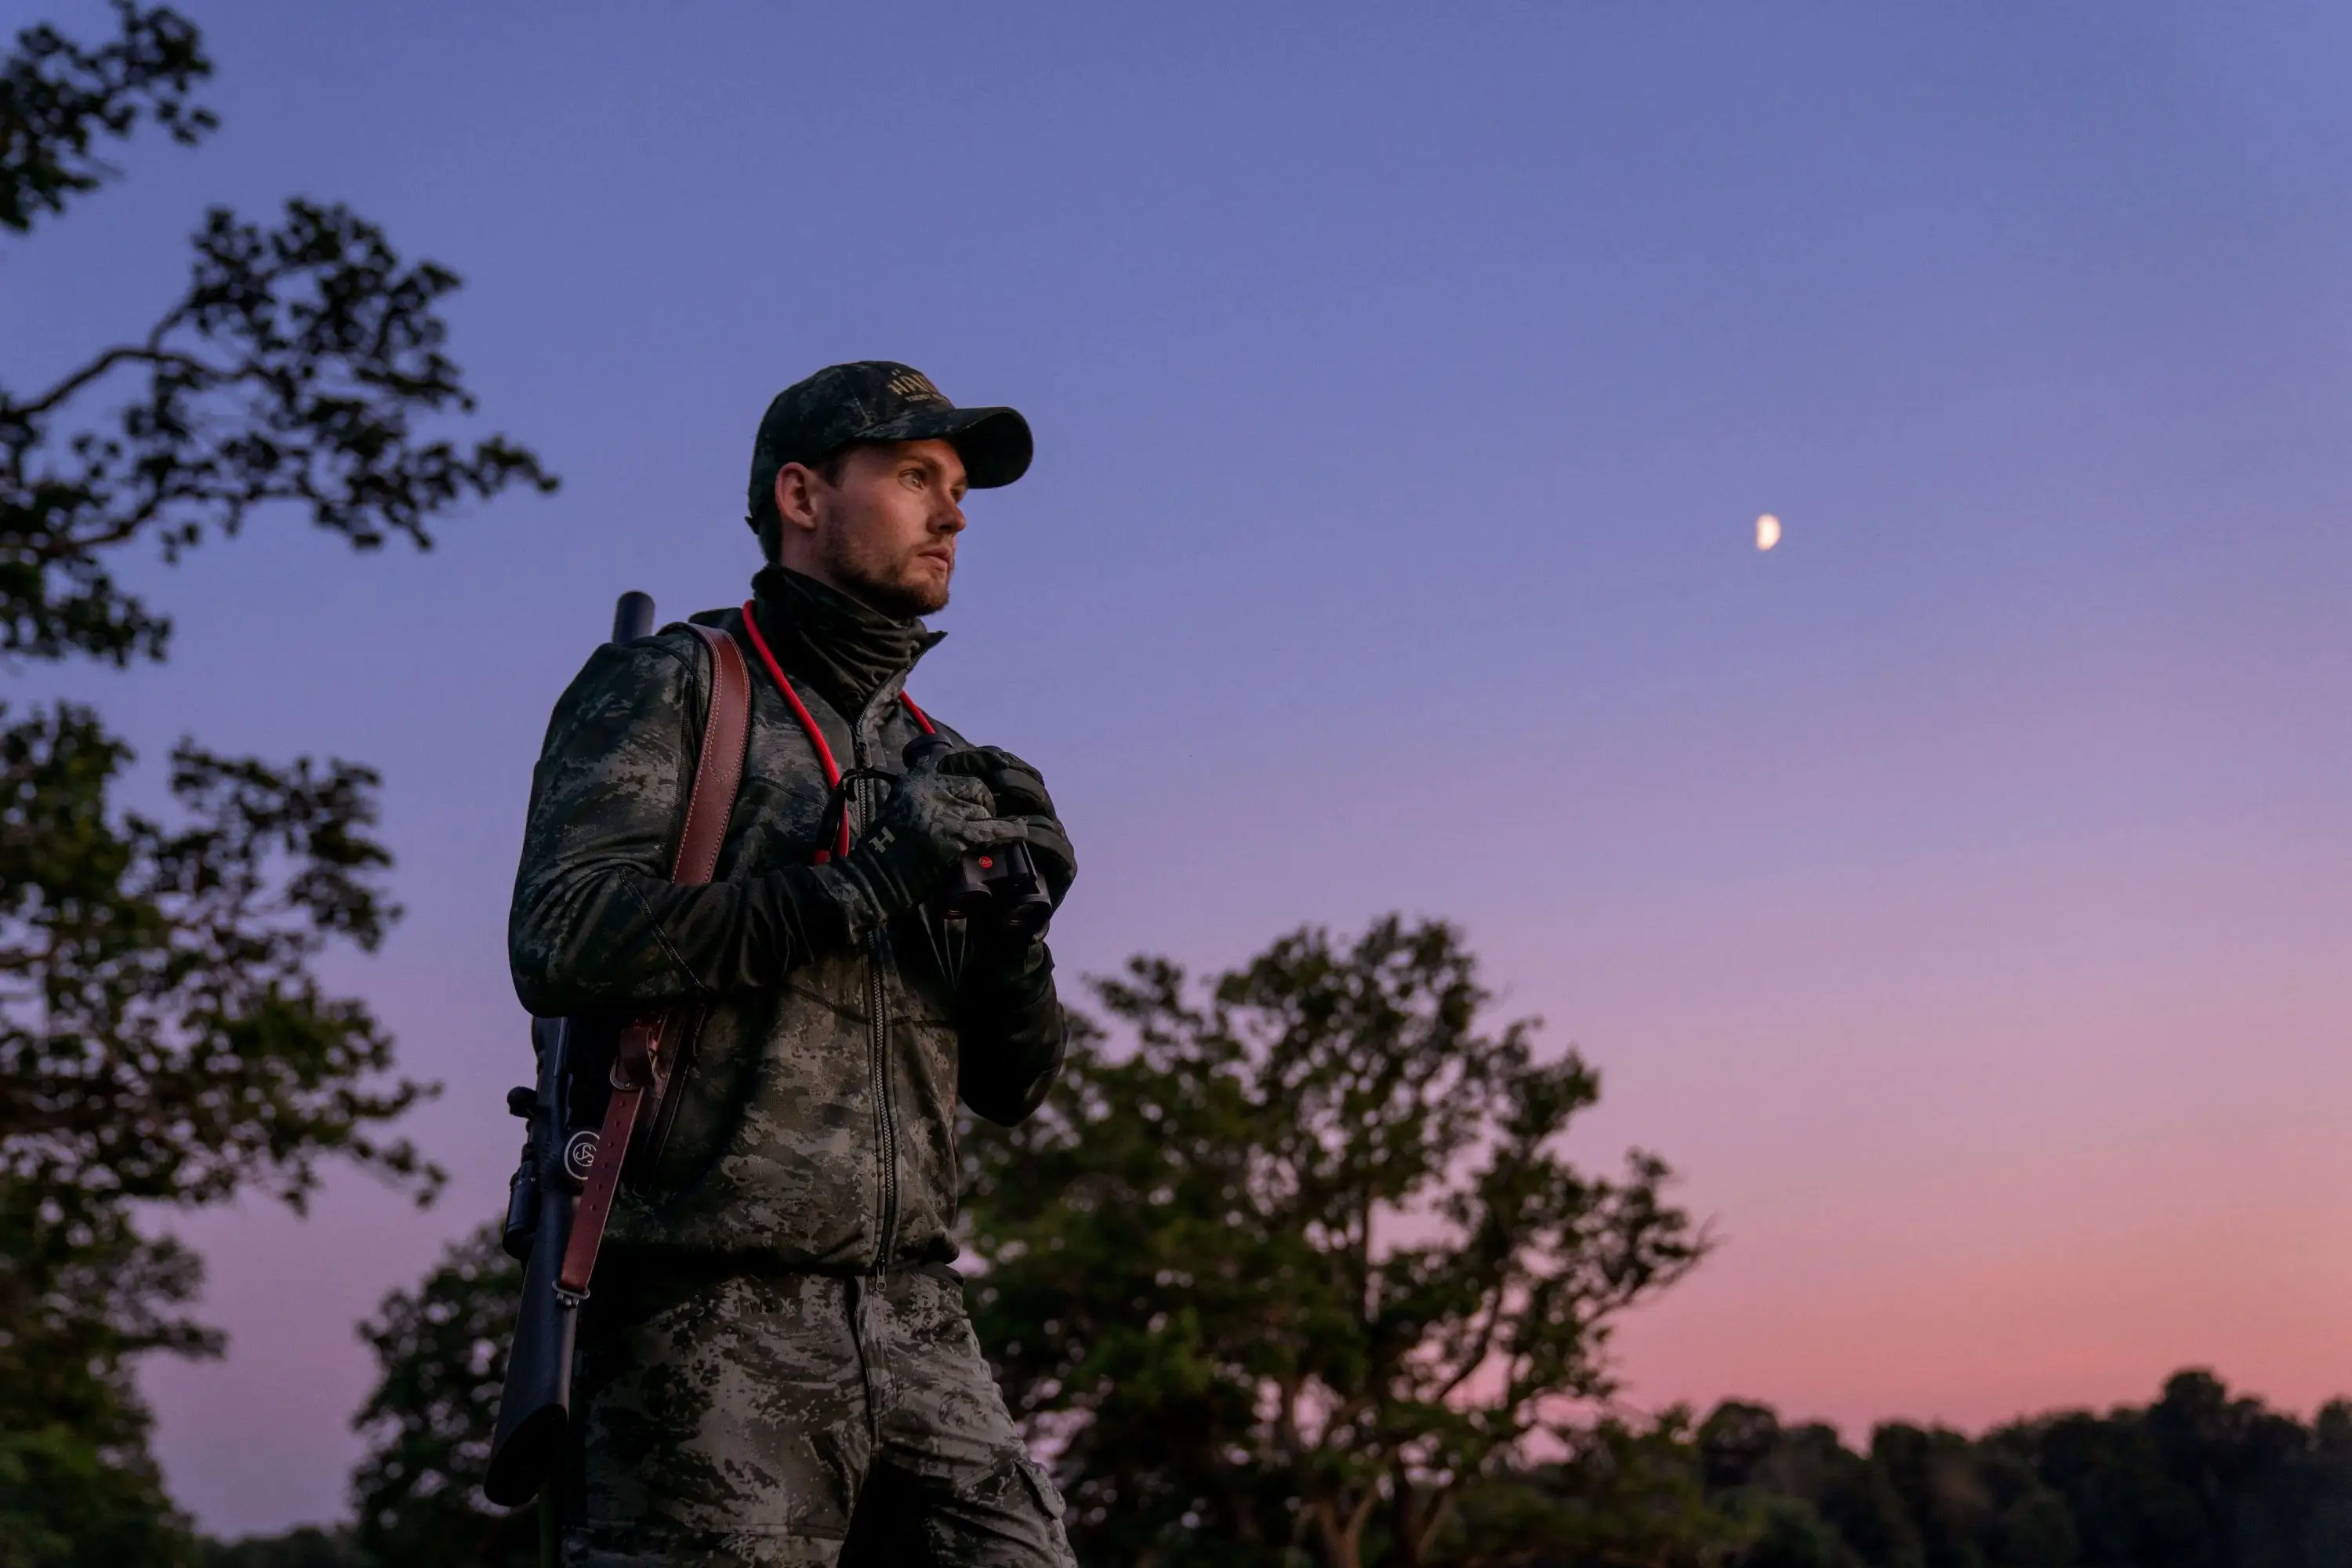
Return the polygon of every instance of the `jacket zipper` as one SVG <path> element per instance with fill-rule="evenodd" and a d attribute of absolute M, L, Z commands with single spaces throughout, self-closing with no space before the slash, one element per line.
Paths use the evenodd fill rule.
<path fill-rule="evenodd" d="M 899 1203 L 895 1115 L 887 1048 L 886 994 L 883 975 L 886 933 L 878 929 L 868 937 L 868 978 L 869 1057 L 881 1152 L 882 1205 L 875 1260 L 877 1271 L 887 1267 L 894 1248 Z M 866 766 L 863 731 L 853 722 L 853 752 L 856 767 Z M 867 782 L 860 781 L 861 805 Z M 870 815 L 861 809 L 861 817 Z"/>

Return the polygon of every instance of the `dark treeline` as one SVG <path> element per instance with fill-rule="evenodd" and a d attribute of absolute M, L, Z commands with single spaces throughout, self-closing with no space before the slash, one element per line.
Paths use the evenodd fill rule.
<path fill-rule="evenodd" d="M 2230 1392 L 2210 1373 L 2179 1373 L 2150 1405 L 2047 1415 L 1971 1437 L 1950 1429 L 1887 1423 L 1857 1452 L 1826 1425 L 1787 1425 L 1768 1406 L 1727 1401 L 1701 1421 L 1674 1411 L 1651 1423 L 1605 1422 L 1585 1435 L 1566 1461 L 1498 1477 L 1465 1489 L 1427 1561 L 1466 1568 L 2328 1568 L 2352 1562 L 2352 1404 L 2330 1403 L 2309 1425 Z M 348 1534 L 310 1531 L 210 1549 L 205 1568 L 376 1568 Z M 486 1515 L 471 1546 L 440 1534 L 450 1568 L 501 1568 L 532 1560 Z M 1202 1533 L 1138 1557 L 1087 1556 L 1088 1565 L 1251 1561 L 1250 1549 Z M 1366 1541 L 1366 1563 L 1392 1562 L 1389 1542 Z M 1271 1555 L 1302 1566 L 1315 1559 L 1304 1546 Z"/>
<path fill-rule="evenodd" d="M 1786 1426 L 1765 1405 L 1728 1401 L 1698 1423 L 1671 1412 L 1651 1426 L 1602 1424 L 1566 1462 L 1496 1480 L 1466 1495 L 1446 1563 L 1531 1568 L 1631 1564 L 1751 1568 L 2308 1568 L 2352 1563 L 2352 1404 L 2331 1402 L 2310 1425 L 2230 1392 L 2210 1373 L 2186 1370 L 2170 1378 L 2156 1403 L 2102 1415 L 2071 1411 L 2002 1426 L 1974 1438 L 1947 1428 L 1884 1423 L 1858 1452 L 1827 1425 Z"/>

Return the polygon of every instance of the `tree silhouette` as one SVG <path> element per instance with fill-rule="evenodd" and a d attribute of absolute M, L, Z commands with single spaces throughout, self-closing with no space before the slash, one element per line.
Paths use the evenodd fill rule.
<path fill-rule="evenodd" d="M 1538 1061 L 1531 1019 L 1486 1030 L 1475 961 L 1451 926 L 1387 918 L 1343 949 L 1312 928 L 1292 934 L 1196 993 L 1174 963 L 1142 958 L 1098 994 L 1135 1047 L 1116 1057 L 1083 1035 L 1045 1110 L 1016 1130 L 971 1129 L 971 1248 L 983 1263 L 975 1313 L 1017 1415 L 1060 1443 L 1076 1540 L 1106 1561 L 1280 1563 L 1297 1545 L 1336 1568 L 1370 1561 L 1423 1563 L 1465 1485 L 1512 1461 L 1566 1416 L 1564 1403 L 1607 1394 L 1606 1344 L 1615 1318 L 1677 1279 L 1706 1252 L 1706 1238 L 1662 1197 L 1667 1167 L 1642 1153 L 1613 1181 L 1581 1173 L 1557 1151 L 1568 1122 L 1599 1098 L 1599 1079 L 1574 1051 Z"/>
<path fill-rule="evenodd" d="M 373 771 L 342 760 L 273 764 L 181 742 L 171 757 L 172 820 L 120 811 L 111 796 L 133 754 L 88 708 L 65 704 L 0 714 L 0 1563 L 184 1563 L 194 1547 L 155 1477 L 129 1363 L 145 1352 L 216 1353 L 219 1338 L 184 1317 L 201 1276 L 195 1258 L 133 1224 L 133 1204 L 199 1205 L 257 1188 L 299 1207 L 327 1157 L 346 1157 L 428 1196 L 439 1177 L 408 1144 L 380 1131 L 430 1089 L 393 1075 L 391 1041 L 361 1002 L 325 992 L 311 965 L 331 942 L 373 950 L 398 911 L 383 897 Z M 0 655 L 15 662 L 87 657 L 120 667 L 165 656 L 170 619 L 116 580 L 120 552 L 143 544 L 168 561 L 285 501 L 363 550 L 397 536 L 429 545 L 429 521 L 463 500 L 555 484 L 530 452 L 496 437 L 462 447 L 425 426 L 474 405 L 449 358 L 438 306 L 458 279 L 436 263 L 404 264 L 379 230 L 340 206 L 297 200 L 268 227 L 214 209 L 195 236 L 188 286 L 148 324 L 35 390 L 0 386 Z M 21 237 L 117 174 L 97 150 L 148 123 L 191 145 L 215 123 L 191 95 L 214 69 L 196 27 L 169 9 L 116 0 L 117 38 L 85 47 L 44 26 L 22 30 L 0 69 L 0 227 Z"/>
<path fill-rule="evenodd" d="M 538 1558 L 536 1511 L 506 1512 L 489 1506 L 480 1496 L 513 1324 L 513 1304 L 521 1289 L 521 1266 L 502 1251 L 496 1226 L 487 1226 L 447 1248 L 441 1261 L 414 1290 L 392 1292 L 360 1332 L 377 1360 L 378 1381 L 352 1424 L 370 1438 L 370 1450 L 354 1475 L 355 1542 L 369 1561 L 385 1563 L 437 1563 L 476 1568 L 529 1568 Z"/>

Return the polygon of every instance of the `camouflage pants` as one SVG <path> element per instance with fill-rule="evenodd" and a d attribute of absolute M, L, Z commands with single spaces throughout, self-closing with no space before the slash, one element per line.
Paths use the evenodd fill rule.
<path fill-rule="evenodd" d="M 783 1565 L 879 1563 L 1074 1568 L 1054 1483 L 1026 1451 L 977 1346 L 951 1270 L 908 1269 L 869 1279 L 806 1275 L 600 1283 L 583 1326 L 573 1409 L 583 1431 L 563 1549 L 566 1568 L 780 1568 Z"/>

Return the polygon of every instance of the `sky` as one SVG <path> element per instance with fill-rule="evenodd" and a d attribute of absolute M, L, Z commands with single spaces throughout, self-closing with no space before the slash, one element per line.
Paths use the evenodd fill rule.
<path fill-rule="evenodd" d="M 1140 950 L 1213 971 L 1307 921 L 1348 933 L 1391 909 L 1461 924 L 1507 1016 L 1538 1013 L 1602 1069 L 1605 1099 L 1570 1141 L 1594 1164 L 1658 1150 L 1722 1248 L 1616 1342 L 1630 1405 L 1759 1397 L 1793 1415 L 1984 1424 L 2056 1406 L 2143 1401 L 2187 1364 L 2300 1412 L 2351 1387 L 2352 854 L 2352 13 L 2322 3 L 1352 6 L 270 5 L 187 1 L 218 63 L 219 134 L 197 151 L 138 142 L 120 184 L 0 251 L 0 377 L 27 388 L 143 323 L 173 297 L 207 205 L 262 217 L 289 195 L 341 201 L 467 279 L 446 311 L 479 419 L 539 450 L 565 484 L 450 517 L 434 550 L 358 556 L 286 514 L 173 567 L 133 566 L 179 627 L 166 668 L 10 671 L 9 700 L 90 699 L 156 763 L 184 731 L 222 750 L 352 756 L 380 767 L 403 923 L 380 954 L 328 965 L 394 1028 L 404 1068 L 446 1086 L 407 1128 L 454 1178 L 432 1210 L 339 1173 L 306 1220 L 265 1204 L 165 1220 L 205 1253 L 226 1360 L 146 1369 L 172 1490 L 216 1532 L 340 1515 L 371 1365 L 351 1326 L 501 1204 L 518 1135 L 500 1101 L 530 1060 L 502 939 L 528 780 L 550 706 L 632 587 L 672 616 L 740 600 L 757 552 L 740 519 L 752 429 L 773 392 L 827 362 L 904 359 L 961 402 L 1015 404 L 1037 432 L 1030 477 L 974 500 L 945 641 L 913 682 L 928 708 L 1042 766 L 1083 864 L 1055 937 L 1064 974 L 1105 973 Z M 95 35 L 103 9 L 63 1 L 36 14 Z"/>

